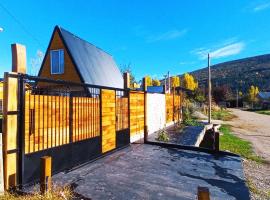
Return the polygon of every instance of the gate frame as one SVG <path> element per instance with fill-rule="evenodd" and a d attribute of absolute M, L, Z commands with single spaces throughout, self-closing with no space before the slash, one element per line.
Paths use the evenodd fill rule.
<path fill-rule="evenodd" d="M 5 180 L 4 182 L 6 190 L 16 187 L 22 188 L 25 184 L 29 183 L 24 183 L 25 175 L 25 156 L 29 154 L 25 154 L 25 100 L 26 84 L 25 80 L 34 81 L 36 83 L 41 82 L 45 82 L 57 84 L 62 85 L 76 86 L 84 88 L 96 88 L 100 90 L 99 99 L 99 125 L 100 125 L 99 129 L 100 135 L 98 136 L 100 141 L 100 152 L 102 153 L 97 155 L 97 158 L 106 154 L 110 153 L 118 148 L 122 148 L 130 144 L 130 140 L 128 139 L 128 143 L 120 147 L 116 147 L 113 149 L 103 154 L 102 151 L 102 97 L 101 93 L 102 89 L 106 89 L 115 91 L 123 91 L 128 99 L 128 114 L 127 118 L 128 122 L 128 128 L 120 131 L 126 131 L 128 134 L 128 138 L 130 137 L 130 115 L 129 94 L 130 88 L 117 88 L 104 86 L 100 86 L 91 84 L 78 83 L 69 81 L 49 79 L 35 76 L 31 76 L 26 74 L 5 72 L 4 97 L 7 105 L 9 89 L 7 81 L 11 78 L 17 78 L 17 89 L 16 93 L 17 97 L 17 111 L 9 111 L 5 108 L 7 112 L 3 113 L 4 119 L 3 125 L 5 124 L 3 128 L 6 134 L 7 128 L 7 115 L 17 115 L 16 148 L 11 150 L 4 151 L 4 176 Z M 10 182 L 6 182 L 8 177 L 7 170 L 7 165 L 6 156 L 10 153 L 16 153 L 16 160 L 13 161 L 17 163 L 8 163 L 11 165 L 15 164 L 16 168 L 15 185 L 10 185 Z M 73 116 L 73 110 L 71 105 L 69 108 L 70 113 L 69 114 L 69 143 L 66 145 L 73 145 Z M 44 151 L 53 149 L 55 147 L 50 147 L 50 148 L 33 152 L 31 153 L 39 153 Z M 73 96 L 71 92 L 69 105 L 72 101 Z M 66 143 L 56 147 L 59 149 Z M 8 141 L 4 141 L 4 146 L 6 145 Z M 88 162 L 96 158 L 92 158 L 86 162 Z M 117 135 L 117 131 L 115 129 L 115 135 Z M 5 133 L 4 136 L 8 137 Z M 86 140 L 90 138 L 84 139 Z M 116 118 L 116 112 L 115 115 Z"/>

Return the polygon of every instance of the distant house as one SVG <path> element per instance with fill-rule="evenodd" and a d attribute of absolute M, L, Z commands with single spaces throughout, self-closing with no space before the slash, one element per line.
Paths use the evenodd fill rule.
<path fill-rule="evenodd" d="M 113 57 L 101 49 L 86 41 L 78 37 L 66 30 L 57 26 L 56 26 L 51 37 L 51 39 L 38 75 L 40 77 L 53 79 L 58 80 L 63 80 L 81 83 L 86 83 L 96 85 L 119 88 L 123 88 L 123 77 L 114 60 Z"/>
<path fill-rule="evenodd" d="M 267 109 L 269 109 L 270 107 L 270 92 L 259 92 L 257 98 L 258 96 L 259 102 L 260 103 L 262 108 Z"/>

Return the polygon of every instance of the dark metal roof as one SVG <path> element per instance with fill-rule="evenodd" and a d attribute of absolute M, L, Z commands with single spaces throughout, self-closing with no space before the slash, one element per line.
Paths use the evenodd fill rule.
<path fill-rule="evenodd" d="M 258 95 L 261 99 L 270 99 L 270 92 L 259 92 Z"/>
<path fill-rule="evenodd" d="M 147 86 L 147 92 L 152 93 L 164 93 L 164 87 L 162 86 Z M 140 88 L 136 88 L 135 90 L 139 91 L 143 91 L 144 90 L 141 86 Z"/>
<path fill-rule="evenodd" d="M 164 93 L 164 87 L 162 86 L 148 86 L 147 88 L 147 92 L 154 93 Z"/>
<path fill-rule="evenodd" d="M 111 87 L 119 88 L 123 88 L 123 77 L 114 60 L 113 57 L 99 48 L 84 40 L 78 37 L 66 30 L 62 28 L 58 27 L 61 35 L 68 50 L 81 77 L 85 83 L 96 85 Z"/>

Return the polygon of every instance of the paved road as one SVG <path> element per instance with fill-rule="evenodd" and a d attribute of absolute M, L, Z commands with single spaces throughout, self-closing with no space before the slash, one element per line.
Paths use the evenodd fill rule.
<path fill-rule="evenodd" d="M 268 115 L 258 114 L 254 112 L 244 111 L 237 109 L 229 109 L 231 110 L 233 114 L 237 116 L 237 118 L 230 122 L 229 122 L 233 127 L 233 129 L 234 133 L 240 137 L 249 141 L 253 144 L 255 152 L 259 155 L 266 159 L 269 163 L 270 161 L 270 116 Z"/>

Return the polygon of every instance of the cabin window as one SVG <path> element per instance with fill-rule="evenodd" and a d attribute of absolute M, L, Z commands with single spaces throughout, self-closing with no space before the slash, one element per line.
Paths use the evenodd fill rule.
<path fill-rule="evenodd" d="M 50 51 L 51 65 L 51 74 L 63 74 L 64 72 L 64 50 L 62 49 L 58 49 L 60 50 L 52 50 Z"/>

